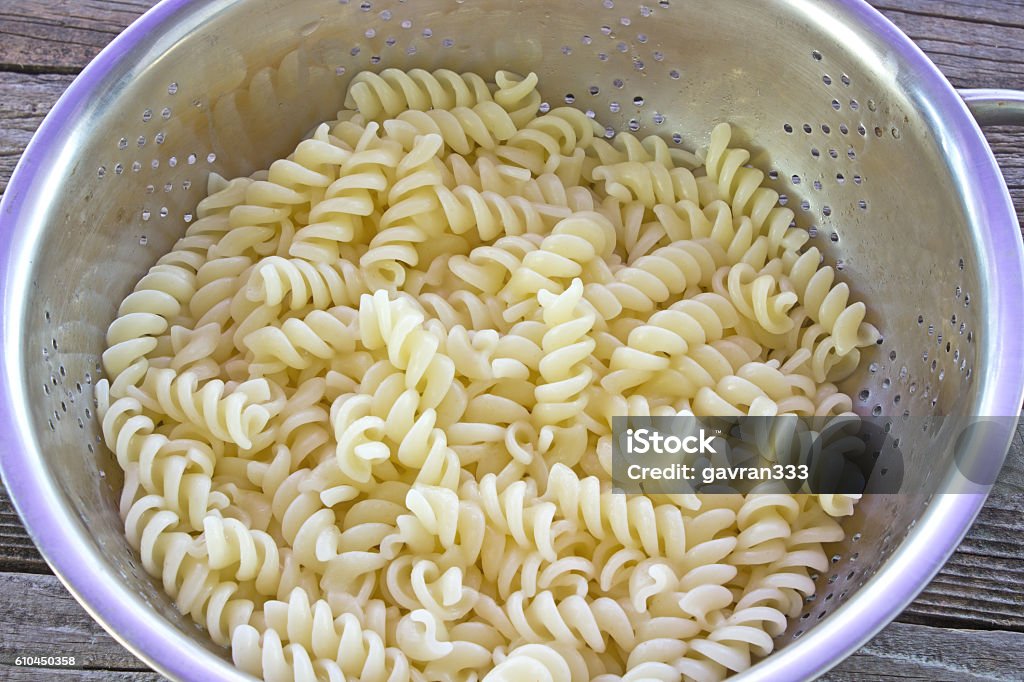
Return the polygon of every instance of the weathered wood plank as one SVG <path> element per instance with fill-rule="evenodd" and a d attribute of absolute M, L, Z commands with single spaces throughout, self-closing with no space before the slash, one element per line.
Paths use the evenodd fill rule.
<path fill-rule="evenodd" d="M 48 656 L 74 656 L 84 668 L 130 671 L 148 671 L 147 667 L 103 630 L 80 606 L 55 576 L 17 573 L 0 573 L 0 642 L 0 658 L 6 660 L 17 655 Z M 0 667 L 0 678 L 4 670 Z"/>
<path fill-rule="evenodd" d="M 0 196 L 5 190 L 10 177 L 24 149 L 48 112 L 59 97 L 73 80 L 73 76 L 52 74 L 21 74 L 0 71 Z"/>
<path fill-rule="evenodd" d="M 985 131 L 986 136 L 999 164 L 1009 189 L 1017 211 L 1019 223 L 1024 226 L 1024 128 L 992 128 Z"/>
<path fill-rule="evenodd" d="M 0 483 L 0 572 L 43 573 L 51 573 L 49 567 L 42 558 L 23 526 L 5 488 Z"/>
<path fill-rule="evenodd" d="M 1012 447 L 998 481 L 973 527 L 955 554 L 929 586 L 900 617 L 900 621 L 948 626 L 1011 630 L 1024 633 L 1024 565 L 1024 424 L 1017 429 Z"/>
<path fill-rule="evenodd" d="M 0 70 L 34 73 L 77 73 L 107 44 L 130 23 L 156 3 L 152 0 L 93 0 L 89 2 L 78 0 L 61 0 L 53 2 L 42 0 L 5 0 L 0 6 Z"/>
<path fill-rule="evenodd" d="M 148 671 L 127 671 L 103 669 L 76 670 L 56 669 L 24 668 L 9 668 L 5 666 L 0 666 L 0 679 L 13 680 L 17 682 L 50 682 L 54 680 L 64 680 L 71 682 L 166 682 L 166 678 L 156 672 Z"/>
<path fill-rule="evenodd" d="M 1017 681 L 1022 680 L 1020 651 L 1024 648 L 1024 634 L 1007 632 L 947 629 L 900 623 L 893 623 L 876 636 L 871 642 L 820 679 L 830 682 L 872 682 L 895 679 L 945 681 L 950 680 L 994 680 Z"/>
<path fill-rule="evenodd" d="M 872 3 L 906 33 L 928 54 L 956 87 L 983 87 L 1024 88 L 1024 9 L 1018 1 L 987 2 L 983 5 L 967 2 L 930 2 L 918 0 L 882 0 Z M 992 19 L 987 18 L 992 11 Z"/>
<path fill-rule="evenodd" d="M 945 0 L 938 2 L 931 0 L 873 0 L 870 4 L 882 11 L 903 11 L 916 16 L 928 16 L 933 18 L 1003 27 L 1018 28 L 1024 27 L 1024 8 L 1020 0 Z"/>

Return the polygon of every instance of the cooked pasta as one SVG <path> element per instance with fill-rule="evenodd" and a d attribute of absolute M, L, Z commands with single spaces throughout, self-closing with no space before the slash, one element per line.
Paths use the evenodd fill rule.
<path fill-rule="evenodd" d="M 828 568 L 823 545 L 844 535 L 836 518 L 853 514 L 857 496 L 765 493 L 625 495 L 611 490 L 611 423 L 615 416 L 840 415 L 853 403 L 834 383 L 856 371 L 862 348 L 877 341 L 866 310 L 793 222 L 724 123 L 713 130 L 709 148 L 699 155 L 673 148 L 657 137 L 602 139 L 604 129 L 579 110 L 563 106 L 542 114 L 536 76 L 388 70 L 354 76 L 342 111 L 264 172 L 228 181 L 213 174 L 195 222 L 125 299 L 109 329 L 97 395 L 104 439 L 126 473 L 121 508 L 128 540 L 177 606 L 228 647 L 238 668 L 266 680 L 462 680 L 509 681 L 718 680 L 764 657 L 816 587 L 810 575 Z"/>

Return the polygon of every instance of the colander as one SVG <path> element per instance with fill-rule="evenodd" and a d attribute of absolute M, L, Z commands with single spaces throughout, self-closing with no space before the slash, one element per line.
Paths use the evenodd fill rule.
<path fill-rule="evenodd" d="M 985 500 L 986 486 L 964 487 L 953 436 L 977 416 L 1006 417 L 1006 429 L 987 432 L 983 461 L 993 471 L 1002 463 L 1023 397 L 1024 359 L 1018 313 L 1024 290 L 1024 249 L 1005 183 L 964 98 L 982 122 L 1024 123 L 1024 96 L 1006 92 L 956 92 L 909 38 L 859 0 L 716 1 L 642 0 L 165 0 L 121 35 L 85 70 L 52 110 L 22 159 L 0 205 L 0 295 L 2 299 L 2 473 L 13 500 L 42 554 L 74 595 L 115 637 L 155 669 L 176 680 L 242 680 L 227 655 L 176 609 L 128 546 L 116 508 L 120 470 L 100 442 L 93 395 L 106 328 L 125 294 L 186 229 L 212 171 L 231 177 L 265 167 L 340 107 L 347 80 L 360 69 L 406 68 L 538 72 L 548 105 L 570 104 L 592 113 L 613 131 L 652 133 L 692 149 L 704 146 L 715 123 L 728 120 L 785 201 L 870 310 L 885 338 L 867 354 L 860 373 L 844 385 L 861 413 L 890 418 L 891 435 L 901 438 L 905 469 L 901 494 L 868 496 L 846 522 L 847 541 L 832 548 L 831 571 L 817 576 L 818 592 L 777 643 L 779 650 L 745 674 L 746 679 L 801 679 L 820 674 L 862 645 L 911 601 L 952 553 Z M 942 429 L 920 429 L 915 417 L 943 415 Z"/>

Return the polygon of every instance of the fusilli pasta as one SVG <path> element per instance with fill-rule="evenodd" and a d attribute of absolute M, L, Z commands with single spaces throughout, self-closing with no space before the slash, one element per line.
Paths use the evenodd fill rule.
<path fill-rule="evenodd" d="M 387 69 L 353 77 L 341 112 L 266 171 L 229 181 L 212 174 L 195 222 L 125 299 L 109 329 L 97 397 L 104 440 L 126 473 L 121 508 L 128 540 L 180 610 L 228 647 L 238 668 L 270 682 L 448 680 L 509 681 L 718 680 L 762 658 L 816 588 L 810 574 L 828 568 L 823 545 L 843 538 L 836 518 L 854 513 L 855 494 L 623 495 L 610 485 L 612 419 L 617 416 L 843 415 L 853 403 L 834 383 L 857 370 L 861 350 L 879 338 L 866 310 L 799 228 L 724 123 L 713 129 L 709 148 L 698 155 L 671 147 L 658 137 L 603 139 L 604 129 L 580 110 L 564 106 L 539 115 L 538 77 Z"/>

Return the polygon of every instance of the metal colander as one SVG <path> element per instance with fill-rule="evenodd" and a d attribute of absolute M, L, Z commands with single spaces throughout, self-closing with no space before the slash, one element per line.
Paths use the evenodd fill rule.
<path fill-rule="evenodd" d="M 1024 288 L 1024 251 L 1008 193 L 989 149 L 960 97 L 920 51 L 879 14 L 860 1 L 791 0 L 767 4 L 753 0 L 568 0 L 166 0 L 132 26 L 90 65 L 55 107 L 22 159 L 0 206 L 0 292 L 3 304 L 1 429 L 4 479 L 28 529 L 55 571 L 90 612 L 125 645 L 160 672 L 177 679 L 244 679 L 221 650 L 174 607 L 128 546 L 115 508 L 121 472 L 100 441 L 93 394 L 106 327 L 137 280 L 186 230 L 212 170 L 228 176 L 249 173 L 288 153 L 317 122 L 334 117 L 350 75 L 364 69 L 405 68 L 538 72 L 548 106 L 570 104 L 592 113 L 612 131 L 653 133 L 691 149 L 704 146 L 715 123 L 728 120 L 797 217 L 868 308 L 884 339 L 868 352 L 859 374 L 844 384 L 861 413 L 891 418 L 892 435 L 901 438 L 905 467 L 902 494 L 868 497 L 846 523 L 847 542 L 832 548 L 831 571 L 817 577 L 818 592 L 777 643 L 780 650 L 745 674 L 750 678 L 801 679 L 822 672 L 856 649 L 907 605 L 953 551 L 984 501 L 984 491 L 945 495 L 960 477 L 952 433 L 978 415 L 1015 416 L 1021 403 L 1024 363 L 1016 316 Z M 976 112 L 992 121 L 1022 122 L 1024 111 L 1019 94 L 975 93 Z M 1007 449 L 1009 432 L 990 441 L 987 464 L 997 469 Z M 943 430 L 910 428 L 910 416 L 945 415 Z"/>

